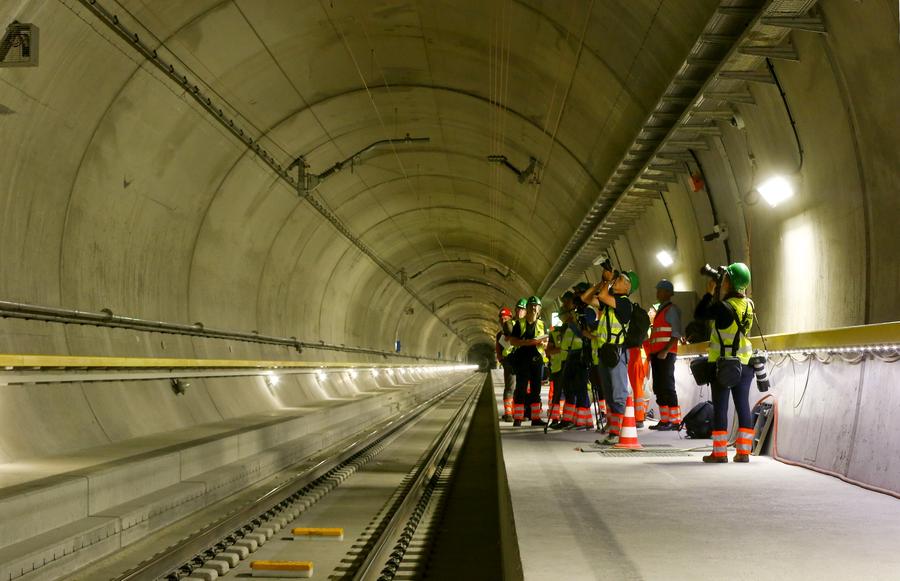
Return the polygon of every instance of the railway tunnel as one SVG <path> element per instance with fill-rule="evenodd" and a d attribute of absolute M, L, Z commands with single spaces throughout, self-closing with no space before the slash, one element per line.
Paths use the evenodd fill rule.
<path fill-rule="evenodd" d="M 0 580 L 199 579 L 254 577 L 549 579 L 892 579 L 900 572 L 900 432 L 896 361 L 900 358 L 898 219 L 900 215 L 900 13 L 892 0 L 307 0 L 6 0 L 0 4 L 0 198 Z M 553 431 L 503 422 L 503 371 L 495 368 L 499 310 L 526 296 L 541 299 L 546 329 L 558 323 L 561 296 L 575 284 L 602 280 L 605 261 L 640 278 L 629 298 L 646 309 L 656 302 L 656 281 L 669 280 L 687 324 L 707 285 L 701 266 L 748 265 L 756 316 L 749 339 L 767 363 L 771 389 L 749 395 L 757 415 L 750 463 L 712 467 L 700 461 L 711 440 L 648 428 L 662 418 L 650 376 L 642 384 L 646 428 L 634 426 L 642 451 L 603 448 L 594 430 Z M 691 376 L 690 364 L 709 349 L 702 339 L 679 346 L 674 383 L 684 412 L 714 396 Z M 542 386 L 542 414 L 553 405 Z"/>

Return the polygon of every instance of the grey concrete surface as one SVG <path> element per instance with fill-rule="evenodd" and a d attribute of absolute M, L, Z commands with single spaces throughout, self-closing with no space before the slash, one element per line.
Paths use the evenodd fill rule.
<path fill-rule="evenodd" d="M 303 408 L 286 408 L 277 413 L 243 416 L 238 419 L 82 450 L 62 456 L 34 458 L 5 463 L 0 478 L 0 577 L 25 580 L 52 579 L 133 543 L 170 524 L 266 478 L 341 439 L 427 399 L 467 375 L 449 374 L 438 377 L 407 377 L 386 388 L 372 387 L 352 398 L 324 400 Z"/>
<path fill-rule="evenodd" d="M 789 466 L 767 457 L 753 457 L 749 464 L 704 465 L 701 461 L 702 452 L 694 452 L 688 457 L 644 457 L 610 458 L 576 449 L 590 446 L 598 434 L 573 432 L 544 435 L 540 429 L 501 427 L 502 443 L 512 498 L 525 579 L 629 579 L 633 580 L 794 579 L 893 579 L 900 569 L 896 540 L 900 534 L 900 500 L 863 489 L 805 469 Z M 674 433 L 654 433 L 642 428 L 638 433 L 642 444 L 686 449 L 710 442 L 681 439 Z"/>

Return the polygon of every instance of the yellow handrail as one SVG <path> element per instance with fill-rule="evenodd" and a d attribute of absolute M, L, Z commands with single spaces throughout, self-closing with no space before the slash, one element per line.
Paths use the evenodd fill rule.
<path fill-rule="evenodd" d="M 900 344 L 900 322 L 885 323 L 837 328 L 815 331 L 775 334 L 765 336 L 765 343 L 770 351 L 778 351 L 800 349 L 818 349 L 836 347 L 854 347 L 870 345 Z M 708 342 L 685 345 L 679 345 L 679 355 L 702 355 L 707 352 Z M 759 336 L 753 336 L 751 340 L 755 349 L 765 349 L 764 344 Z"/>

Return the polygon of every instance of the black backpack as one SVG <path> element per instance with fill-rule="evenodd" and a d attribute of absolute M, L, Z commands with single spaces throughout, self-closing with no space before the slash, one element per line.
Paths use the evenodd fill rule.
<path fill-rule="evenodd" d="M 648 338 L 648 334 L 651 324 L 648 313 L 638 303 L 633 303 L 632 314 L 625 333 L 624 344 L 625 348 L 633 348 L 640 347 Z"/>
<path fill-rule="evenodd" d="M 706 401 L 697 404 L 685 415 L 681 423 L 681 427 L 685 428 L 688 438 L 697 439 L 701 439 L 710 438 L 712 433 L 712 425 L 714 414 L 712 402 Z"/>

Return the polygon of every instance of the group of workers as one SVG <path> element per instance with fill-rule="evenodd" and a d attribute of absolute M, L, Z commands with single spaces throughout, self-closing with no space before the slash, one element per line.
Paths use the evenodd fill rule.
<path fill-rule="evenodd" d="M 503 414 L 500 420 L 520 427 L 524 421 L 553 430 L 595 430 L 606 433 L 601 445 L 616 445 L 619 441 L 629 396 L 633 398 L 636 427 L 643 428 L 650 401 L 644 394 L 644 382 L 650 371 L 660 420 L 647 428 L 654 431 L 680 431 L 682 418 L 675 382 L 675 367 L 679 342 L 683 341 L 681 309 L 673 303 L 674 285 L 666 278 L 656 283 L 656 303 L 649 309 L 642 327 L 640 307 L 628 298 L 639 288 L 639 277 L 632 271 L 617 272 L 606 262 L 601 281 L 596 284 L 579 283 L 562 295 L 557 324 L 548 330 L 541 316 L 542 300 L 536 296 L 519 299 L 513 312 L 504 306 L 499 313 L 500 329 L 496 336 L 497 357 L 504 373 Z M 714 369 L 720 356 L 734 363 L 737 381 L 712 379 L 713 421 L 713 453 L 703 458 L 704 462 L 727 462 L 727 420 L 729 392 L 734 400 L 739 426 L 734 462 L 748 462 L 754 429 L 748 403 L 749 387 L 754 375 L 749 360 L 753 350 L 748 337 L 753 316 L 753 302 L 744 294 L 750 282 L 750 270 L 742 262 L 723 267 L 721 277 L 711 282 L 695 311 L 695 319 L 707 322 L 711 330 L 708 361 Z M 546 375 L 550 384 L 548 421 L 542 418 L 542 385 Z"/>

